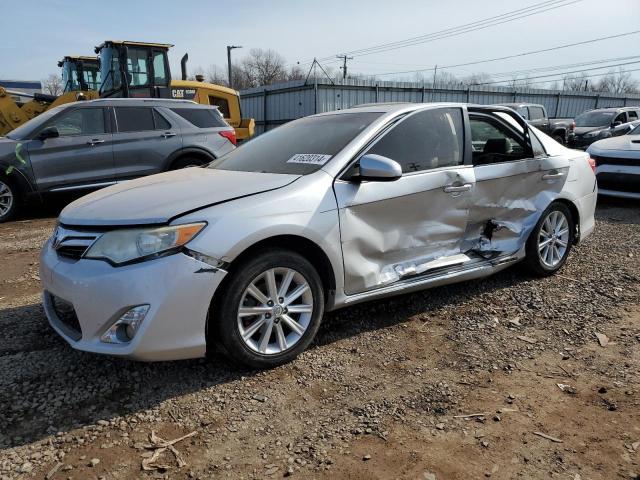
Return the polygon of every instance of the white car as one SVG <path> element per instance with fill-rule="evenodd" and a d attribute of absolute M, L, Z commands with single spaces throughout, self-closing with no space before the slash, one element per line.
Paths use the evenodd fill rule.
<path fill-rule="evenodd" d="M 587 151 L 595 161 L 597 166 L 596 173 L 599 186 L 599 193 L 603 195 L 625 198 L 633 198 L 640 199 L 640 125 L 626 135 L 601 140 L 590 145 Z"/>
<path fill-rule="evenodd" d="M 503 107 L 456 104 L 379 104 L 321 114 L 293 121 L 257 137 L 204 168 L 190 168 L 139 179 L 101 190 L 78 200 L 63 210 L 55 233 L 42 249 L 41 266 L 45 311 L 54 329 L 76 349 L 143 360 L 163 360 L 202 357 L 219 343 L 234 360 L 259 369 L 291 360 L 309 345 L 318 330 L 324 312 L 360 302 L 445 284 L 484 277 L 523 260 L 538 275 L 551 275 L 563 266 L 572 246 L 593 231 L 597 191 L 593 164 L 586 153 L 566 148 L 526 123 L 514 110 Z"/>

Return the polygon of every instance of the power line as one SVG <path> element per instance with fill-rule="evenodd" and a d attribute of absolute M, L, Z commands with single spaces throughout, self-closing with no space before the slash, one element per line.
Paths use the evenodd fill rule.
<path fill-rule="evenodd" d="M 548 83 L 558 81 L 562 78 L 556 78 L 558 79 L 553 79 L 533 81 L 528 81 L 528 79 L 523 79 L 518 81 L 527 81 L 527 85 L 530 84 Z M 580 79 L 584 78 L 588 78 L 602 76 L 606 75 L 610 72 L 602 72 L 604 73 L 600 73 L 588 75 L 582 75 L 581 74 Z M 636 69 L 625 70 L 625 73 L 640 71 L 640 68 Z M 558 74 L 556 75 L 560 75 L 562 74 Z"/>
<path fill-rule="evenodd" d="M 636 61 L 615 64 L 599 67 L 593 67 L 591 68 L 551 74 L 542 75 L 530 77 L 528 79 L 524 79 L 521 81 L 528 81 L 529 79 L 533 79 L 549 77 L 556 76 L 563 76 L 576 73 L 580 73 L 588 71 L 622 66 L 627 65 L 636 64 L 640 63 L 640 60 Z M 499 83 L 509 82 L 512 80 L 500 80 L 496 81 L 474 83 L 473 85 L 487 85 Z"/>
<path fill-rule="evenodd" d="M 462 25 L 419 36 L 366 48 L 345 52 L 345 54 L 359 56 L 374 54 L 429 42 L 487 28 L 516 20 L 573 4 L 583 0 L 548 0 L 543 2 L 498 15 Z M 320 60 L 327 60 L 333 58 L 333 56 L 317 59 Z M 302 62 L 305 64 L 310 62 Z"/>
<path fill-rule="evenodd" d="M 480 64 L 515 58 L 552 51 L 588 44 L 595 43 L 601 41 L 628 36 L 640 33 L 640 30 L 639 30 L 629 32 L 592 39 L 553 47 L 525 52 L 499 57 L 463 63 L 441 66 L 438 68 L 443 69 L 447 69 Z M 377 74 L 377 76 L 396 75 L 402 74 L 417 73 L 432 70 L 433 66 L 425 68 L 401 71 L 389 72 Z"/>

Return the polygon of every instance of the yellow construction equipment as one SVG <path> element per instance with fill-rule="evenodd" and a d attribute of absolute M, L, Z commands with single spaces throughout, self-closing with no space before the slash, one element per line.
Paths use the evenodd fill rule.
<path fill-rule="evenodd" d="M 98 98 L 99 74 L 98 59 L 95 57 L 65 56 L 57 65 L 62 68 L 62 77 L 64 85 L 62 94 L 58 96 L 43 94 L 27 94 L 20 92 L 7 90 L 0 86 L 0 136 L 5 135 L 12 130 L 50 108 L 79 100 L 86 100 Z M 23 105 L 14 100 L 13 96 L 29 97 L 33 99 Z"/>
<path fill-rule="evenodd" d="M 110 40 L 96 47 L 95 51 L 100 57 L 100 70 L 102 81 L 99 91 L 101 97 L 158 98 L 190 99 L 198 103 L 217 106 L 227 122 L 235 129 L 237 138 L 240 142 L 253 136 L 255 127 L 254 119 L 242 119 L 239 93 L 233 89 L 203 81 L 202 76 L 196 76 L 196 81 L 187 81 L 186 63 L 189 55 L 184 56 L 182 60 L 182 80 L 172 80 L 168 58 L 168 50 L 174 45 L 168 44 Z"/>

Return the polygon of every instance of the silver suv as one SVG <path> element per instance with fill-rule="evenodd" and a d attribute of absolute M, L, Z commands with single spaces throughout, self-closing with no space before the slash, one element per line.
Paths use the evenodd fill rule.
<path fill-rule="evenodd" d="M 40 199 L 46 194 L 65 191 L 88 191 L 139 177 L 175 169 L 206 164 L 233 150 L 236 142 L 235 133 L 215 107 L 177 100 L 119 99 L 101 99 L 92 101 L 71 103 L 50 110 L 14 130 L 6 137 L 0 137 L 0 222 L 10 219 L 20 204 L 32 198 Z"/>

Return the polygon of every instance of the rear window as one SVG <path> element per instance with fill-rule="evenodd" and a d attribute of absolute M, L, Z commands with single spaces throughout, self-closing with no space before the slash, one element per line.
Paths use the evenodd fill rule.
<path fill-rule="evenodd" d="M 303 175 L 317 171 L 382 114 L 378 112 L 367 112 L 365 113 L 345 113 L 308 117 L 292 121 L 253 139 L 210 164 L 210 168 L 226 170 Z"/>
<path fill-rule="evenodd" d="M 195 126 L 201 128 L 206 128 L 227 127 L 228 125 L 222 117 L 221 113 L 216 109 L 204 108 L 174 108 L 171 110 Z"/>

